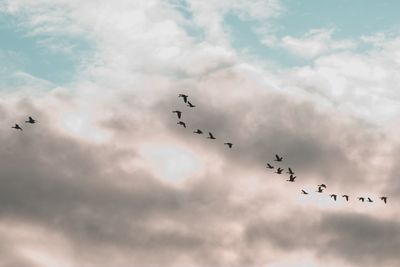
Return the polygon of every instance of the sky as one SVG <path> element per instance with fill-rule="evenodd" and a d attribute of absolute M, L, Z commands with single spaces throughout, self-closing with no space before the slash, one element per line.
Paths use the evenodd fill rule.
<path fill-rule="evenodd" d="M 0 252 L 0 267 L 158 267 L 370 267 L 374 266 L 395 267 L 400 266 L 400 139 L 398 135 L 400 117 L 400 35 L 398 13 L 399 1 L 345 0 L 328 1 L 272 0 L 202 0 L 153 0 L 143 1 L 121 0 L 1 0 L 0 5 Z M 284 157 L 279 167 L 293 169 L 297 177 L 294 183 L 286 183 L 287 174 L 279 175 L 265 168 L 268 162 L 277 167 L 275 153 Z M 214 133 L 216 141 L 193 133 L 196 129 Z M 184 93 L 196 107 L 189 109 L 178 95 Z M 187 129 L 177 124 L 176 109 L 181 111 Z M 315 192 L 320 182 L 328 185 L 323 195 Z M 356 197 L 369 197 L 375 202 L 362 204 Z M 32 125 L 24 122 L 30 115 L 38 122 Z M 23 131 L 11 129 L 15 122 L 22 126 Z M 338 194 L 338 201 L 333 201 L 328 194 Z M 380 199 L 381 195 L 389 197 L 386 205 Z M 349 203 L 343 200 L 342 194 L 350 195 Z M 231 150 L 223 142 L 233 142 Z"/>

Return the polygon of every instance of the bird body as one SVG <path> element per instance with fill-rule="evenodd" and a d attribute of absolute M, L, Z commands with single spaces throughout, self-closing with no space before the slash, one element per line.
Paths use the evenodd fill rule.
<path fill-rule="evenodd" d="M 233 144 L 229 142 L 223 144 L 226 145 L 230 148 L 232 148 Z"/>
<path fill-rule="evenodd" d="M 267 168 L 271 169 L 275 168 L 273 166 L 268 163 L 267 164 Z"/>
<path fill-rule="evenodd" d="M 288 168 L 288 172 L 286 173 L 293 175 L 295 173 L 290 169 L 292 168 Z"/>
<path fill-rule="evenodd" d="M 17 124 L 15 124 L 15 126 L 10 127 L 13 128 L 17 130 L 22 130 L 20 131 L 24 130 Z"/>
<path fill-rule="evenodd" d="M 32 124 L 36 123 L 36 119 L 35 121 L 30 115 L 28 118 L 28 121 L 25 121 L 25 123 L 29 123 Z"/>
<path fill-rule="evenodd" d="M 363 197 L 358 197 L 358 201 L 359 200 L 363 202 L 365 201 L 365 198 Z"/>
<path fill-rule="evenodd" d="M 335 194 L 330 194 L 330 198 L 331 196 L 334 200 L 335 202 L 337 198 L 337 195 Z"/>
<path fill-rule="evenodd" d="M 281 162 L 283 158 L 284 157 L 278 157 L 280 156 L 276 154 L 275 157 L 277 158 L 273 161 Z"/>
<path fill-rule="evenodd" d="M 384 201 L 385 205 L 387 202 L 387 197 L 380 197 L 380 199 Z"/>
<path fill-rule="evenodd" d="M 209 137 L 206 138 L 210 139 L 216 139 L 210 131 L 209 133 Z"/>
<path fill-rule="evenodd" d="M 184 122 L 180 121 L 176 124 L 182 125 L 185 129 L 186 128 L 186 124 Z"/>
<path fill-rule="evenodd" d="M 182 97 L 185 103 L 187 103 L 187 101 L 188 95 L 183 94 L 179 94 L 178 98 L 179 97 Z"/>
<path fill-rule="evenodd" d="M 301 190 L 302 194 L 308 195 L 307 194 L 309 193 L 304 190 Z"/>
<path fill-rule="evenodd" d="M 322 193 L 323 193 L 323 189 L 322 188 L 324 187 L 320 186 L 318 187 L 318 191 L 315 192 Z"/>
<path fill-rule="evenodd" d="M 296 176 L 293 176 L 293 174 L 291 174 L 289 180 L 286 180 L 290 182 L 295 182 Z"/>
<path fill-rule="evenodd" d="M 172 113 L 176 113 L 179 120 L 181 117 L 182 112 L 178 110 L 174 110 L 173 112 L 172 110 Z"/>
<path fill-rule="evenodd" d="M 200 129 L 197 129 L 197 130 L 192 133 L 200 134 L 204 134 L 203 133 Z"/>
<path fill-rule="evenodd" d="M 369 197 L 367 199 L 369 203 L 370 201 L 370 203 L 374 201 Z"/>
<path fill-rule="evenodd" d="M 349 201 L 349 196 L 347 195 L 343 195 L 341 196 L 347 200 L 345 201 Z"/>
<path fill-rule="evenodd" d="M 282 170 L 279 166 L 276 172 L 277 174 L 281 174 L 283 170 L 283 168 Z"/>

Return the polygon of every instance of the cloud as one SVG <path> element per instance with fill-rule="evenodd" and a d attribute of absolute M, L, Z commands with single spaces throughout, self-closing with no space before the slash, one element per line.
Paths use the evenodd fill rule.
<path fill-rule="evenodd" d="M 306 58 L 313 58 L 336 51 L 353 49 L 357 46 L 354 42 L 347 40 L 342 40 L 338 41 L 333 39 L 332 35 L 334 31 L 333 29 L 316 29 L 308 31 L 304 36 L 298 38 L 290 36 L 286 36 L 282 38 L 280 45 L 287 50 L 295 55 Z"/>
<path fill-rule="evenodd" d="M 394 140 L 378 131 L 372 121 L 360 118 L 348 111 L 359 105 L 371 112 L 386 113 L 376 105 L 371 110 L 344 91 L 352 86 L 361 88 L 373 81 L 380 85 L 395 81 L 395 74 L 390 72 L 388 49 L 365 55 L 336 51 L 351 47 L 330 44 L 330 50 L 317 50 L 315 66 L 279 71 L 272 71 L 243 60 L 229 44 L 222 22 L 223 15 L 232 11 L 248 18 L 261 20 L 280 12 L 277 1 L 231 2 L 189 2 L 188 7 L 193 15 L 188 19 L 206 33 L 201 40 L 189 35 L 181 24 L 187 20 L 174 6 L 158 1 L 142 2 L 120 1 L 116 2 L 48 1 L 33 2 L 20 0 L 3 3 L 2 8 L 17 16 L 25 16 L 25 27 L 32 28 L 32 34 L 67 35 L 83 34 L 94 43 L 94 57 L 83 62 L 79 73 L 68 86 L 60 87 L 24 75 L 28 86 L 1 93 L 0 119 L 7 126 L 0 128 L 0 241 L 0 263 L 9 266 L 144 266 L 256 266 L 278 264 L 282 258 L 297 259 L 307 255 L 307 262 L 316 266 L 335 266 L 342 263 L 357 267 L 367 263 L 357 261 L 366 251 L 371 252 L 367 262 L 399 265 L 394 251 L 398 244 L 398 203 L 390 197 L 390 204 L 385 205 L 375 197 L 387 192 L 388 183 L 399 184 L 393 178 L 396 172 Z M 275 153 L 284 155 L 284 168 L 290 166 L 298 173 L 298 183 L 290 184 L 265 169 L 265 164 L 273 159 Z M 327 182 L 329 194 L 345 192 L 352 196 L 351 203 L 329 201 L 327 196 L 314 193 L 316 183 Z M 166 173 L 145 155 L 150 146 L 152 158 L 170 156 L 181 182 L 172 181 L 174 171 Z M 305 36 L 313 42 L 332 42 L 331 33 L 321 31 Z M 170 112 L 176 108 L 182 110 L 188 129 L 176 126 L 176 115 Z M 213 132 L 217 138 L 214 142 L 191 133 L 197 128 Z M 372 206 L 353 201 L 360 194 L 370 194 L 376 201 Z M 181 92 L 188 93 L 196 108 L 188 109 L 177 96 Z M 22 122 L 28 114 L 38 118 L 38 124 L 26 125 Z M 23 123 L 24 131 L 19 134 L 8 127 L 16 122 Z M 387 98 L 388 86 L 379 90 L 372 86 L 366 88 Z M 196 164 L 179 161 L 180 155 L 189 155 Z M 382 62 L 380 71 L 371 70 L 371 63 Z M 232 141 L 235 147 L 231 150 L 222 145 L 224 141 Z M 298 193 L 303 188 L 311 192 L 309 198 Z M 347 63 L 367 73 L 346 68 Z M 377 245 L 384 241 L 384 250 Z M 35 90 L 28 90 L 29 85 L 34 85 Z M 371 245 L 370 239 L 380 241 Z"/>

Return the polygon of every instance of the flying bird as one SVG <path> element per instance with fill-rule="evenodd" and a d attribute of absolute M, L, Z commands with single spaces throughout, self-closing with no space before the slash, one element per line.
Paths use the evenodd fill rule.
<path fill-rule="evenodd" d="M 291 173 L 289 180 L 286 180 L 290 182 L 295 182 L 296 176 L 293 176 Z"/>
<path fill-rule="evenodd" d="M 380 199 L 384 201 L 385 205 L 387 202 L 387 197 L 380 197 Z"/>
<path fill-rule="evenodd" d="M 323 193 L 323 189 L 322 188 L 324 187 L 319 186 L 318 189 L 319 190 L 315 192 L 322 193 Z"/>
<path fill-rule="evenodd" d="M 362 201 L 363 203 L 365 199 L 364 197 L 363 197 L 358 197 L 358 200 Z"/>
<path fill-rule="evenodd" d="M 279 166 L 276 172 L 277 174 L 281 174 L 283 170 L 283 168 L 282 170 Z"/>
<path fill-rule="evenodd" d="M 184 122 L 180 121 L 176 124 L 182 125 L 185 129 L 186 128 L 186 124 Z"/>
<path fill-rule="evenodd" d="M 188 105 L 187 106 L 192 108 L 197 106 L 193 105 L 190 101 L 187 101 Z"/>
<path fill-rule="evenodd" d="M 268 163 L 267 164 L 267 168 L 271 169 L 275 168 L 273 166 Z"/>
<path fill-rule="evenodd" d="M 273 161 L 281 162 L 283 158 L 284 157 L 279 157 L 276 153 L 275 157 L 277 158 Z"/>
<path fill-rule="evenodd" d="M 227 145 L 229 148 L 232 148 L 233 144 L 229 142 L 223 144 Z"/>
<path fill-rule="evenodd" d="M 206 138 L 210 139 L 216 139 L 210 131 L 209 133 L 209 137 Z"/>
<path fill-rule="evenodd" d="M 25 123 L 29 123 L 32 124 L 36 123 L 36 119 L 35 121 L 30 115 L 28 118 L 28 121 L 25 121 Z"/>
<path fill-rule="evenodd" d="M 302 194 L 306 194 L 304 195 L 310 194 L 304 190 L 301 190 Z"/>
<path fill-rule="evenodd" d="M 295 173 L 290 169 L 292 168 L 288 168 L 288 172 L 286 173 L 293 175 Z"/>
<path fill-rule="evenodd" d="M 373 201 L 370 197 L 366 198 L 368 199 L 368 202 L 373 202 Z"/>
<path fill-rule="evenodd" d="M 24 130 L 17 124 L 14 125 L 16 126 L 10 127 L 15 129 L 18 130 L 22 130 L 20 131 Z"/>
<path fill-rule="evenodd" d="M 326 185 L 325 184 L 321 184 L 317 186 L 322 187 L 326 189 Z"/>
<path fill-rule="evenodd" d="M 179 97 L 182 97 L 185 103 L 187 103 L 187 101 L 188 95 L 183 94 L 179 94 L 178 98 Z"/>
<path fill-rule="evenodd" d="M 335 194 L 330 194 L 330 198 L 331 196 L 334 200 L 335 202 L 337 198 L 337 195 Z"/>
<path fill-rule="evenodd" d="M 349 196 L 347 195 L 343 195 L 341 196 L 347 200 L 345 201 L 349 201 Z"/>
<path fill-rule="evenodd" d="M 172 110 L 172 113 L 176 113 L 179 120 L 181 117 L 182 112 L 178 110 L 174 110 L 173 112 Z"/>
<path fill-rule="evenodd" d="M 192 133 L 200 134 L 204 134 L 203 133 L 200 129 L 197 129 L 197 130 Z"/>

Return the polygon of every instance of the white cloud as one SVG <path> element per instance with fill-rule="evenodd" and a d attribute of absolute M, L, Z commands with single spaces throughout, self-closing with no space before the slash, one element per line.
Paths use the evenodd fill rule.
<path fill-rule="evenodd" d="M 298 56 L 310 59 L 315 58 L 322 55 L 331 53 L 336 52 L 342 50 L 347 50 L 352 49 L 356 47 L 356 43 L 352 41 L 348 40 L 335 40 L 332 36 L 335 30 L 331 29 L 313 29 L 308 32 L 300 37 L 286 36 L 282 37 L 279 41 L 274 37 L 267 37 L 262 42 L 268 46 L 277 46 L 282 47 L 286 49 L 291 53 Z"/>

